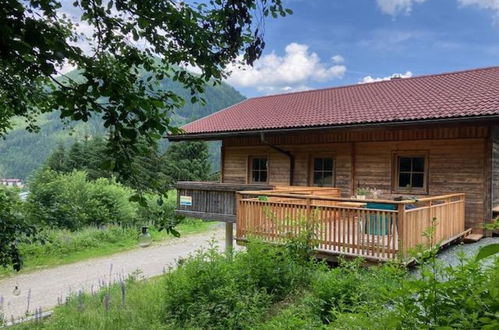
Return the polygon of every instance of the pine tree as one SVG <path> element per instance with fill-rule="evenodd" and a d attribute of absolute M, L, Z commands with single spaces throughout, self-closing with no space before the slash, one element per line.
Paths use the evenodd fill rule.
<path fill-rule="evenodd" d="M 50 169 L 59 172 L 67 172 L 68 170 L 68 156 L 65 149 L 64 144 L 60 143 L 50 156 L 46 159 L 45 166 Z"/>
<path fill-rule="evenodd" d="M 206 181 L 210 179 L 211 175 L 211 163 L 209 159 L 208 147 L 205 141 L 189 141 L 185 142 L 171 143 L 164 156 L 165 160 L 165 173 L 175 181 Z"/>

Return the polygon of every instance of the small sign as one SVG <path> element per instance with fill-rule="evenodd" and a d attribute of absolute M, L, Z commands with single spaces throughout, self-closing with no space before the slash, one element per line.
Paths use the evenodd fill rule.
<path fill-rule="evenodd" d="M 183 206 L 192 206 L 192 196 L 180 196 L 180 205 Z"/>

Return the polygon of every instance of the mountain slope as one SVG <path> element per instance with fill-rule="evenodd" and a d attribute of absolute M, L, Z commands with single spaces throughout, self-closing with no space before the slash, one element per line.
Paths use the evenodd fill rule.
<path fill-rule="evenodd" d="M 39 133 L 30 133 L 26 131 L 24 123 L 17 118 L 14 123 L 14 129 L 6 136 L 5 140 L 0 140 L 0 178 L 18 178 L 25 179 L 42 164 L 55 147 L 60 143 L 69 144 L 76 140 L 89 136 L 106 134 L 100 118 L 93 118 L 86 123 L 73 123 L 71 128 L 65 128 L 59 117 L 58 112 L 41 115 L 39 122 L 41 128 Z M 222 84 L 217 86 L 207 85 L 204 97 L 206 101 L 206 105 L 188 103 L 182 108 L 178 110 L 174 116 L 176 124 L 181 125 L 212 113 L 241 101 L 245 98 L 232 87 L 226 84 Z M 161 82 L 161 89 L 171 90 L 189 100 L 191 95 L 177 83 L 166 79 Z M 215 170 L 217 169 L 218 149 L 212 144 L 210 148 Z M 163 141 L 161 146 L 165 147 L 167 142 Z"/>

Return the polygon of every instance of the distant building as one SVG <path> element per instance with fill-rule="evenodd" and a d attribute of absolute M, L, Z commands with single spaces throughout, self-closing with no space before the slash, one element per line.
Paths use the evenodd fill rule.
<path fill-rule="evenodd" d="M 22 188 L 23 186 L 22 180 L 20 179 L 14 178 L 11 178 L 7 179 L 0 179 L 0 184 L 4 185 L 5 186 Z"/>

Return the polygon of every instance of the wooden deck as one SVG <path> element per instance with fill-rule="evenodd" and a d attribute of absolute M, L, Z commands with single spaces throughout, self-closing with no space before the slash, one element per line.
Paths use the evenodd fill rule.
<path fill-rule="evenodd" d="M 409 256 L 409 251 L 419 245 L 425 246 L 442 244 L 466 234 L 464 226 L 464 211 L 465 199 L 464 194 L 460 193 L 423 198 L 416 200 L 395 201 L 391 200 L 356 200 L 339 197 L 339 188 L 304 188 L 290 187 L 269 191 L 246 191 L 237 193 L 237 227 L 236 240 L 244 241 L 251 237 L 257 237 L 269 242 L 280 243 L 304 230 L 312 231 L 317 244 L 317 249 L 321 254 L 357 256 L 376 261 L 386 261 Z M 422 234 L 432 225 L 435 226 L 432 242 Z M 394 208 L 394 210 L 373 208 L 371 203 Z M 366 208 L 366 204 L 371 206 Z"/>

